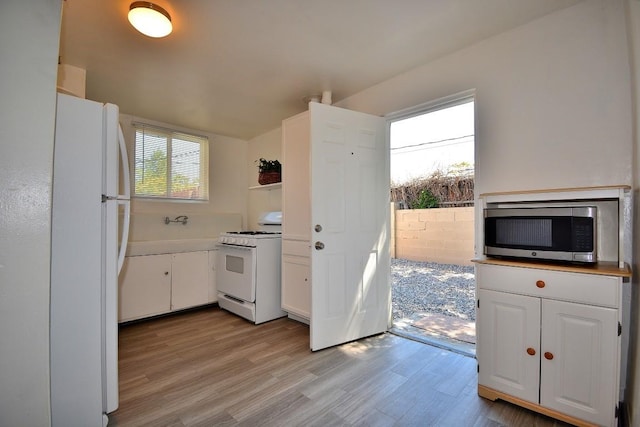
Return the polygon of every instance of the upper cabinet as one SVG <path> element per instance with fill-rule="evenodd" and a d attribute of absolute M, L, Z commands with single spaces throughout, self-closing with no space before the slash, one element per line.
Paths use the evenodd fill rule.
<path fill-rule="evenodd" d="M 283 121 L 282 134 L 283 176 L 284 186 L 282 198 L 283 221 L 282 228 L 283 232 L 282 255 L 282 307 L 291 317 L 309 324 L 311 314 L 310 239 L 310 228 L 311 228 L 309 159 L 310 153 L 310 111 L 306 111 Z"/>
<path fill-rule="evenodd" d="M 282 230 L 284 239 L 291 240 L 306 241 L 310 239 L 311 204 L 310 195 L 311 188 L 310 175 L 310 128 L 311 124 L 309 111 L 306 111 L 283 121 L 282 134 L 283 143 L 282 147 L 283 165 L 282 173 L 284 184 L 282 200 L 283 216 Z"/>

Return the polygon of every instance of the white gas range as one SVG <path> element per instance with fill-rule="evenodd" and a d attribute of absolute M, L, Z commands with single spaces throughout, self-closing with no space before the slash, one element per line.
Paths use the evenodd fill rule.
<path fill-rule="evenodd" d="M 217 270 L 218 303 L 220 307 L 257 324 L 288 315 L 281 308 L 281 231 L 252 231 L 226 232 L 221 234 L 218 241 Z M 276 228 L 279 224 L 272 223 L 264 224 L 267 220 L 263 214 L 260 224 L 263 229 L 269 226 Z"/>

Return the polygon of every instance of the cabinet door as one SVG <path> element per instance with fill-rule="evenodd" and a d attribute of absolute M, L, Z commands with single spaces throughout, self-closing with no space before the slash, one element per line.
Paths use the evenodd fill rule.
<path fill-rule="evenodd" d="M 171 298 L 171 310 L 177 310 L 200 305 L 207 304 L 209 299 L 209 280 L 208 273 L 209 257 L 207 251 L 197 251 L 199 252 L 177 253 L 172 255 L 172 275 Z"/>
<path fill-rule="evenodd" d="M 533 403 L 538 403 L 540 364 L 539 352 L 540 344 L 540 298 L 517 295 L 480 289 L 478 293 L 479 297 L 479 306 L 477 319 L 478 331 L 477 356 L 479 366 L 478 383 Z"/>
<path fill-rule="evenodd" d="M 212 303 L 218 301 L 217 291 L 216 272 L 217 250 L 213 250 L 208 253 L 209 258 L 208 275 L 208 281 L 209 285 L 208 290 L 208 302 Z"/>
<path fill-rule="evenodd" d="M 542 309 L 541 386 L 540 405 L 602 425 L 610 425 L 614 419 L 615 406 L 617 402 L 617 360 L 619 353 L 619 338 L 617 332 L 617 310 L 607 308 L 557 301 L 543 300 Z"/>
<path fill-rule="evenodd" d="M 171 284 L 171 255 L 150 255 L 144 256 L 127 257 L 119 281 L 119 321 L 127 321 L 164 313 L 170 312 Z"/>
<path fill-rule="evenodd" d="M 311 294 L 309 257 L 291 256 L 283 255 L 282 260 L 282 309 L 293 314 L 309 319 L 310 317 Z"/>
<path fill-rule="evenodd" d="M 283 156 L 282 173 L 283 190 L 282 195 L 282 206 L 283 218 L 282 229 L 283 239 L 308 240 L 310 231 L 310 182 L 309 167 L 310 145 L 310 117 L 307 111 L 283 121 L 282 132 L 282 152 Z"/>

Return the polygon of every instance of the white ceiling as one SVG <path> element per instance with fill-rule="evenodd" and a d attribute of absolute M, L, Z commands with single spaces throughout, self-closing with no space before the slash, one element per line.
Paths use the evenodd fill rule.
<path fill-rule="evenodd" d="M 154 0 L 171 13 L 174 32 L 164 39 L 153 39 L 137 33 L 128 23 L 127 14 L 131 0 L 66 0 L 64 4 L 60 50 L 61 62 L 87 69 L 86 94 L 89 99 L 118 104 L 122 112 L 189 128 L 248 139 L 280 126 L 281 120 L 306 109 L 303 98 L 329 89 L 335 102 L 431 60 L 580 1 L 574 0 Z"/>

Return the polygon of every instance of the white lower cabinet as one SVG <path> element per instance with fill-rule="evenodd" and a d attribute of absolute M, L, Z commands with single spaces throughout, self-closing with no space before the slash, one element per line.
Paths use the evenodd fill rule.
<path fill-rule="evenodd" d="M 489 265 L 476 265 L 478 306 L 477 321 L 478 333 L 477 347 L 479 395 L 493 400 L 500 398 L 576 424 L 587 423 L 609 426 L 617 425 L 616 408 L 618 401 L 620 346 L 619 326 L 620 316 L 619 301 L 622 279 L 618 277 L 546 271 L 533 268 L 523 268 Z M 618 301 L 614 308 L 582 303 L 586 297 L 580 286 L 582 279 L 598 293 L 612 296 L 604 301 Z M 574 293 L 579 303 L 555 299 L 568 293 L 564 286 Z M 516 293 L 504 291 L 512 288 Z"/>
<path fill-rule="evenodd" d="M 208 291 L 208 303 L 218 302 L 218 296 L 216 274 L 217 250 L 210 250 L 208 253 L 209 264 L 208 265 L 209 268 L 208 273 L 208 284 L 209 282 Z"/>
<path fill-rule="evenodd" d="M 603 425 L 614 423 L 617 400 L 618 375 L 617 371 L 618 347 L 618 319 L 617 310 L 558 301 L 543 300 L 542 309 L 542 340 L 540 398 L 540 405 Z"/>
<path fill-rule="evenodd" d="M 119 279 L 119 322 L 134 320 L 209 303 L 209 290 L 211 286 L 209 278 L 209 251 L 204 251 L 182 253 L 136 256 L 126 257 L 124 266 Z"/>
<path fill-rule="evenodd" d="M 209 256 L 207 251 L 193 252 L 172 254 L 172 274 L 171 297 L 171 310 L 178 310 L 208 303 L 209 297 Z"/>
<path fill-rule="evenodd" d="M 291 239 L 282 237 L 282 268 L 281 291 L 281 308 L 288 313 L 290 318 L 304 322 L 308 324 L 311 316 L 311 281 L 310 258 L 310 241 L 302 239 Z"/>
<path fill-rule="evenodd" d="M 293 315 L 301 317 L 305 320 L 309 321 L 311 314 L 310 310 L 311 300 L 310 269 L 309 261 L 309 257 L 286 255 L 282 255 L 282 309 Z"/>
<path fill-rule="evenodd" d="M 127 321 L 165 313 L 171 310 L 171 254 L 139 256 L 126 257 L 119 281 L 119 321 Z"/>
<path fill-rule="evenodd" d="M 479 303 L 477 331 L 478 338 L 477 349 L 479 364 L 478 380 L 480 384 L 525 400 L 537 403 L 539 394 L 540 368 L 539 350 L 540 346 L 540 299 L 536 298 L 486 290 L 479 290 L 478 295 Z"/>

